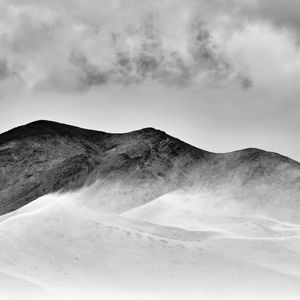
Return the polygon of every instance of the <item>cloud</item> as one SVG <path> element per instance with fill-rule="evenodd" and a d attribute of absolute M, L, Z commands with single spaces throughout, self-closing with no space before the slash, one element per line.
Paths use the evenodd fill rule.
<path fill-rule="evenodd" d="M 129 85 L 147 82 L 156 82 L 166 85 L 187 86 L 191 85 L 195 86 L 220 85 L 236 82 L 245 88 L 251 86 L 251 80 L 244 71 L 227 54 L 222 44 L 217 39 L 209 23 L 224 13 L 221 9 L 224 5 L 215 6 L 220 1 L 206 2 L 188 0 L 184 4 L 178 0 L 164 0 L 157 2 L 131 0 L 123 1 L 114 0 L 88 1 L 26 1 L 3 1 L 1 6 L 0 31 L 1 48 L 0 53 L 0 61 L 4 61 L 2 80 L 18 78 L 19 86 L 31 90 L 57 90 L 62 91 L 87 89 L 92 86 L 114 83 Z"/>
<path fill-rule="evenodd" d="M 1 131 L 38 119 L 48 119 L 106 131 L 120 132 L 149 126 L 156 127 L 202 148 L 215 151 L 228 151 L 246 147 L 256 147 L 283 153 L 299 160 L 300 146 L 298 142 L 300 102 L 300 58 L 298 20 L 298 2 L 292 0 L 287 3 L 276 0 L 100 0 L 1 0 L 0 7 L 0 102 L 2 114 L 0 120 Z"/>
<path fill-rule="evenodd" d="M 299 34 L 300 32 L 300 21 L 299 17 L 300 5 L 299 1 L 295 0 L 289 0 L 288 2 L 283 0 L 249 0 L 247 1 L 242 1 L 240 5 L 241 12 L 249 17 L 258 19 L 259 20 L 263 19 L 269 21 L 273 24 L 282 27 L 287 27 L 295 31 Z"/>
<path fill-rule="evenodd" d="M 200 88 L 220 88 L 237 86 L 243 89 L 256 88 L 278 91 L 288 91 L 293 98 L 299 91 L 298 84 L 300 55 L 296 36 L 290 29 L 292 22 L 296 27 L 297 19 L 292 17 L 298 5 L 294 0 L 291 5 L 284 5 L 283 1 L 255 0 L 222 0 L 189 0 L 185 1 L 173 0 L 150 1 L 142 0 L 101 0 L 97 1 L 63 0 L 59 1 L 3 0 L 0 5 L 0 95 L 11 90 L 74 92 L 87 90 L 93 87 L 115 84 L 127 86 L 149 83 L 156 83 L 168 86 Z"/>
<path fill-rule="evenodd" d="M 270 99 L 282 99 L 279 101 L 284 101 L 288 100 L 293 101 L 299 97 L 300 93 L 300 88 L 298 83 L 300 80 L 300 49 L 297 45 L 295 36 L 285 29 L 278 30 L 268 23 L 261 22 L 247 25 L 243 29 L 235 31 L 228 43 L 228 50 L 232 56 L 238 57 L 241 62 L 247 66 L 247 72 L 254 81 L 255 88 L 258 90 L 263 90 L 268 93 Z"/>

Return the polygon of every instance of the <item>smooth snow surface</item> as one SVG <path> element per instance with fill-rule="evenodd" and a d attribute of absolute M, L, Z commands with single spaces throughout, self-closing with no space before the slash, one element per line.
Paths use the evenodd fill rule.
<path fill-rule="evenodd" d="M 300 225 L 285 223 L 273 219 L 254 215 L 230 215 L 230 210 L 220 211 L 206 206 L 194 196 L 172 193 L 119 215 L 105 213 L 90 209 L 73 200 L 72 194 L 61 195 L 55 194 L 42 197 L 15 212 L 0 218 L 0 300 L 54 299 L 91 300 L 101 299 L 105 300 L 218 299 L 300 299 Z"/>

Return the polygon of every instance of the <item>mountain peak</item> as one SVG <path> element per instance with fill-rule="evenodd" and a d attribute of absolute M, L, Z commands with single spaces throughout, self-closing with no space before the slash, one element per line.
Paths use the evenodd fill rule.
<path fill-rule="evenodd" d="M 64 190 L 77 189 L 84 185 L 100 180 L 109 179 L 133 182 L 138 186 L 139 182 L 153 182 L 160 185 L 173 174 L 173 187 L 177 185 L 179 181 L 197 161 L 202 159 L 204 152 L 170 136 L 159 130 L 150 127 L 127 133 L 117 134 L 112 134 L 93 130 L 89 130 L 46 120 L 39 120 L 11 130 L 0 135 L 0 169 L 1 173 L 0 182 L 0 214 L 14 210 L 43 195 L 63 189 Z M 156 194 L 171 187 L 165 183 L 165 187 L 157 188 Z"/>

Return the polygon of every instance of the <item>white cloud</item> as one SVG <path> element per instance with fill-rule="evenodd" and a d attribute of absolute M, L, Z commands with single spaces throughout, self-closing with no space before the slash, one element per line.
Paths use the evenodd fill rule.
<path fill-rule="evenodd" d="M 247 67 L 248 73 L 253 80 L 256 89 L 263 89 L 273 95 L 272 99 L 281 97 L 286 101 L 288 97 L 291 100 L 300 95 L 300 87 L 298 83 L 300 82 L 300 50 L 297 46 L 295 37 L 288 30 L 284 29 L 279 30 L 268 24 L 268 23 L 253 23 L 246 26 L 240 30 L 236 30 L 228 42 L 228 51 L 238 60 Z"/>
<path fill-rule="evenodd" d="M 267 20 L 273 24 L 282 27 L 287 27 L 292 30 L 299 34 L 300 32 L 300 22 L 299 18 L 300 4 L 298 0 L 289 0 L 288 2 L 284 0 L 249 0 L 245 1 L 240 1 L 240 12 L 251 18 L 258 20 L 262 19 Z"/>

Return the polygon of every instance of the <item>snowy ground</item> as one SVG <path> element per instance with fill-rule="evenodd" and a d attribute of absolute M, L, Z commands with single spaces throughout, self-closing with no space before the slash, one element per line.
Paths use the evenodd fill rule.
<path fill-rule="evenodd" d="M 194 197 L 171 194 L 120 215 L 109 215 L 80 206 L 77 201 L 72 201 L 73 195 L 47 195 L 0 219 L 0 299 L 7 300 L 52 299 L 76 299 L 83 300 L 104 299 L 119 300 L 185 299 L 233 299 L 300 299 L 300 225 L 281 222 L 262 216 L 232 215 L 206 209 L 207 214 L 203 215 L 203 204 Z"/>

